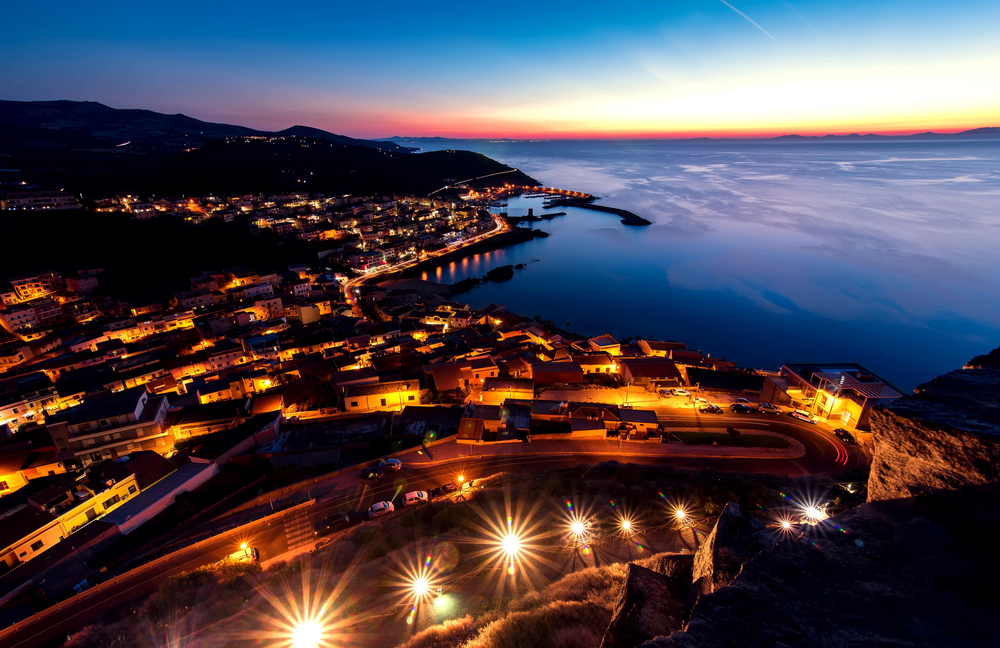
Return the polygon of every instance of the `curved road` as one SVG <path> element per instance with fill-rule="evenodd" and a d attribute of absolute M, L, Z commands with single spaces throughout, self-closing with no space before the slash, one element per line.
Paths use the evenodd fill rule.
<path fill-rule="evenodd" d="M 309 523 L 314 524 L 333 512 L 352 512 L 352 522 L 359 523 L 365 518 L 362 513 L 375 501 L 390 500 L 399 503 L 403 493 L 414 490 L 426 490 L 455 481 L 460 473 L 470 480 L 501 472 L 531 474 L 614 460 L 628 463 L 788 476 L 837 473 L 857 465 L 860 459 L 854 446 L 845 447 L 825 426 L 800 423 L 785 415 L 754 414 L 730 416 L 695 414 L 691 415 L 662 415 L 659 420 L 669 429 L 722 429 L 733 427 L 767 430 L 794 438 L 806 447 L 806 456 L 799 458 L 715 458 L 669 457 L 651 451 L 664 449 L 654 444 L 624 442 L 621 452 L 607 449 L 618 445 L 616 441 L 596 442 L 605 449 L 598 452 L 587 451 L 595 442 L 573 441 L 540 442 L 499 446 L 463 446 L 472 454 L 431 461 L 413 451 L 416 461 L 404 460 L 404 469 L 399 472 L 388 471 L 383 481 L 372 483 L 352 474 L 338 480 L 336 493 L 315 503 L 308 512 Z M 82 596 L 76 605 L 71 598 L 57 613 L 27 624 L 11 637 L 0 631 L 0 643 L 9 648 L 32 648 L 58 635 L 84 626 L 112 607 L 155 590 L 161 582 L 172 575 L 214 562 L 234 551 L 237 546 L 232 537 L 225 536 L 204 545 L 177 560 L 142 566 L 129 572 L 97 600 Z M 249 523 L 239 539 L 259 549 L 262 561 L 276 557 L 289 550 L 283 519 Z M 542 450 L 554 446 L 561 448 L 556 453 Z M 493 454 L 488 450 L 502 448 L 507 451 Z"/>

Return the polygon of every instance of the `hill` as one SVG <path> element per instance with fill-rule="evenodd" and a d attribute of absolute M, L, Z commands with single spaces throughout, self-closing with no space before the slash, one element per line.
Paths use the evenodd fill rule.
<path fill-rule="evenodd" d="M 13 187 L 63 188 L 90 197 L 124 191 L 146 194 L 188 195 L 298 191 L 333 194 L 428 193 L 452 181 L 507 171 L 511 174 L 498 176 L 492 182 L 537 183 L 529 177 L 484 156 L 466 151 L 411 154 L 412 149 L 389 142 L 359 140 L 304 126 L 295 126 L 275 134 L 237 126 L 205 122 L 182 115 L 166 115 L 146 110 L 118 110 L 93 102 L 0 102 L 0 167 L 18 171 L 5 173 L 4 179 Z"/>
<path fill-rule="evenodd" d="M 206 140 L 242 136 L 270 136 L 297 135 L 389 151 L 400 152 L 411 150 L 393 143 L 356 139 L 304 126 L 295 126 L 280 132 L 261 131 L 241 126 L 206 122 L 182 114 L 168 115 L 148 110 L 112 108 L 96 102 L 56 101 L 25 102 L 0 100 L 0 153 L 25 152 L 42 149 L 103 149 L 145 152 L 176 152 L 202 145 Z"/>

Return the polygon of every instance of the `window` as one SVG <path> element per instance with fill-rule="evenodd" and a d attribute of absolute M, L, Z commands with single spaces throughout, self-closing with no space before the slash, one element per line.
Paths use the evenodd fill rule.
<path fill-rule="evenodd" d="M 414 401 L 415 399 L 416 398 L 412 395 L 409 395 L 408 397 L 408 401 Z"/>
<path fill-rule="evenodd" d="M 358 402 L 356 401 L 352 401 L 350 404 L 351 407 L 358 407 Z"/>
<path fill-rule="evenodd" d="M 381 401 L 381 406 L 383 406 L 383 407 L 387 405 L 386 400 L 386 399 L 382 398 L 384 399 L 380 399 Z"/>
<path fill-rule="evenodd" d="M 43 541 L 42 540 L 38 540 L 30 545 L 32 551 L 39 551 L 44 545 Z"/>
<path fill-rule="evenodd" d="M 114 495 L 103 502 L 103 506 L 106 511 L 111 507 L 118 503 L 121 499 L 119 495 Z"/>
<path fill-rule="evenodd" d="M 95 462 L 100 461 L 103 459 L 101 452 L 95 452 L 90 454 L 90 459 Z"/>
<path fill-rule="evenodd" d="M 131 495 L 135 494 L 137 491 L 137 487 L 135 484 L 131 485 L 130 485 L 128 489 L 128 493 Z"/>
<path fill-rule="evenodd" d="M 4 491 L 9 489 L 9 484 L 5 481 L 0 481 L 0 491 Z"/>

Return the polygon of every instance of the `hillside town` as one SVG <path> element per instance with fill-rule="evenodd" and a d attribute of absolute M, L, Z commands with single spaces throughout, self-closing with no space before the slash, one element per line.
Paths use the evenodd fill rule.
<path fill-rule="evenodd" d="M 264 461 L 314 470 L 369 460 L 386 447 L 408 447 L 453 435 L 460 443 L 485 444 L 544 439 L 621 439 L 673 442 L 657 415 L 665 408 L 687 408 L 711 415 L 723 411 L 703 396 L 749 409 L 756 402 L 807 409 L 810 422 L 823 421 L 864 433 L 869 409 L 900 394 L 861 366 L 786 366 L 777 371 L 748 370 L 675 342 L 578 335 L 493 304 L 479 310 L 447 298 L 447 286 L 417 281 L 365 285 L 347 302 L 347 276 L 302 264 L 271 275 L 233 266 L 190 278 L 189 286 L 166 300 L 127 301 L 101 294 L 102 269 L 85 269 L 67 277 L 54 270 L 10 278 L 0 314 L 3 331 L 0 361 L 0 520 L 0 567 L 5 571 L 35 558 L 75 533 L 129 533 L 169 505 L 177 495 L 206 485 L 228 462 Z M 398 228 L 400 202 L 381 204 L 393 225 Z M 381 212 L 368 199 L 356 222 Z"/>

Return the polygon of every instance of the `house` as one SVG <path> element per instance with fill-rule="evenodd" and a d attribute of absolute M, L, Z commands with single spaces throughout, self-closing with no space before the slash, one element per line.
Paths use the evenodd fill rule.
<path fill-rule="evenodd" d="M 411 380 L 347 386 L 344 391 L 344 410 L 349 413 L 358 413 L 389 410 L 402 410 L 404 406 L 419 404 L 419 396 L 420 386 L 418 380 Z"/>
<path fill-rule="evenodd" d="M 637 344 L 642 351 L 646 356 L 661 357 L 669 357 L 671 350 L 685 350 L 687 346 L 683 343 L 670 341 L 639 340 Z"/>
<path fill-rule="evenodd" d="M 578 363 L 562 361 L 558 362 L 536 362 L 531 364 L 531 376 L 536 385 L 569 384 L 579 384 L 584 382 L 584 370 Z"/>
<path fill-rule="evenodd" d="M 871 407 L 884 405 L 902 396 L 900 390 L 860 365 L 854 363 L 826 364 L 784 364 L 777 375 L 766 376 L 761 394 L 761 401 L 785 405 L 806 410 L 834 426 L 868 430 Z"/>
<path fill-rule="evenodd" d="M 91 465 L 87 471 L 74 475 L 58 475 L 37 480 L 13 495 L 0 499 L 0 570 L 4 571 L 36 557 L 91 521 L 101 518 L 138 493 L 139 489 L 134 473 L 111 461 L 103 461 Z"/>
<path fill-rule="evenodd" d="M 173 447 L 173 440 L 165 425 L 168 403 L 167 396 L 151 396 L 143 387 L 112 394 L 92 397 L 51 424 L 48 430 L 57 449 L 67 460 L 86 465 L 108 458 L 114 459 L 136 450 L 153 450 L 164 454 Z"/>
<path fill-rule="evenodd" d="M 643 358 L 619 358 L 620 372 L 623 381 L 628 384 L 671 384 L 679 386 L 684 383 L 682 375 L 676 366 L 674 362 L 664 357 L 647 357 Z"/>
<path fill-rule="evenodd" d="M 593 338 L 588 340 L 589 347 L 594 351 L 606 353 L 613 357 L 617 356 L 621 354 L 621 344 L 608 334 Z"/>
<path fill-rule="evenodd" d="M 583 369 L 585 375 L 594 374 L 609 374 L 618 372 L 618 366 L 607 353 L 597 353 L 599 354 L 577 355 L 571 355 L 572 361 L 580 365 Z"/>

